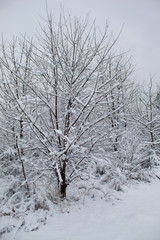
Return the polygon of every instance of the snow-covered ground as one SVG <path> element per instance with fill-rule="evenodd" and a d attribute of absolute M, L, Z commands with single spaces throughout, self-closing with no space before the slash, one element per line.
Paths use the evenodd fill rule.
<path fill-rule="evenodd" d="M 84 206 L 78 209 L 76 207 L 67 213 L 56 213 L 53 217 L 49 217 L 46 225 L 40 227 L 37 231 L 25 232 L 23 228 L 16 233 L 14 240 L 86 240 L 160 240 L 160 181 L 158 180 L 151 183 L 142 183 L 126 188 L 124 193 L 117 192 L 117 197 L 121 199 L 116 201 L 114 205 L 113 202 L 106 202 L 102 200 L 91 201 L 86 201 Z M 4 235 L 2 239 L 13 240 L 10 234 Z"/>

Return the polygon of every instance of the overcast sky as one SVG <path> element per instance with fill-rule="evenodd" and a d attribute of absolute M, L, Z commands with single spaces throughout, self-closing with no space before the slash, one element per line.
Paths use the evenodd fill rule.
<path fill-rule="evenodd" d="M 136 65 L 136 78 L 142 82 L 147 82 L 150 76 L 154 77 L 155 81 L 160 83 L 160 0 L 60 0 L 47 0 L 48 8 L 52 10 L 54 17 L 58 18 L 61 3 L 65 9 L 71 10 L 73 15 L 85 17 L 88 12 L 90 12 L 90 19 L 96 19 L 96 24 L 103 28 L 105 21 L 108 20 L 110 24 L 110 28 L 116 36 L 124 23 L 124 28 L 119 40 L 119 48 L 125 51 L 129 50 L 129 54 L 133 56 L 133 61 Z M 34 35 L 39 26 L 38 22 L 42 21 L 42 17 L 46 17 L 45 0 L 0 0 L 0 32 L 4 34 L 5 37 L 10 39 L 15 36 L 26 33 L 30 35 Z"/>

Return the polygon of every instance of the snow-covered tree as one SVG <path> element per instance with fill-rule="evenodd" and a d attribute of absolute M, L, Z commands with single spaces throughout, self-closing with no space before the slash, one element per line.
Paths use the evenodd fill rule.
<path fill-rule="evenodd" d="M 16 69 L 2 60 L 4 66 L 17 82 L 29 89 L 30 95 L 24 98 L 23 94 L 17 97 L 10 85 L 14 82 L 8 82 L 9 88 L 14 96 L 20 115 L 24 117 L 30 128 L 30 135 L 34 135 L 34 147 L 40 150 L 43 156 L 40 162 L 53 172 L 57 181 L 62 198 L 66 198 L 66 189 L 73 179 L 82 176 L 86 172 L 92 157 L 98 152 L 98 147 L 108 139 L 107 120 L 111 121 L 115 132 L 119 129 L 120 121 L 125 125 L 125 118 L 124 114 L 125 108 L 123 101 L 124 97 L 125 85 L 123 84 L 130 73 L 130 67 L 121 55 L 117 55 L 113 52 L 115 44 L 118 38 L 114 39 L 110 33 L 107 25 L 103 34 L 95 28 L 95 24 L 89 26 L 87 18 L 83 23 L 77 18 L 61 16 L 58 25 L 52 22 L 52 16 L 48 16 L 47 27 L 42 28 L 42 32 L 39 36 L 38 43 L 31 44 L 32 52 L 31 57 L 29 54 L 29 49 L 25 48 L 25 53 L 31 63 L 30 71 L 31 75 L 24 78 L 25 71 L 24 64 L 18 62 L 18 67 L 23 74 L 18 74 Z M 17 64 L 17 60 L 11 57 L 12 62 Z M 118 133 L 115 139 L 117 143 Z M 8 62 L 8 57 L 6 54 L 6 59 Z M 116 143 L 113 148 L 116 148 Z"/>
<path fill-rule="evenodd" d="M 0 120 L 0 129 L 2 142 L 1 147 L 1 161 L 4 165 L 1 165 L 3 170 L 7 175 L 18 176 L 21 182 L 25 182 L 25 186 L 28 193 L 29 191 L 29 187 L 27 181 L 26 169 L 25 164 L 25 142 L 28 138 L 27 131 L 25 131 L 25 127 L 24 116 L 19 107 L 19 102 L 21 98 L 26 98 L 27 90 L 26 85 L 18 78 L 23 78 L 24 82 L 27 81 L 28 76 L 30 76 L 30 67 L 31 45 L 29 48 L 27 54 L 25 51 L 26 44 L 25 40 L 20 44 L 16 38 L 11 43 L 7 43 L 2 40 L 1 49 L 1 57 L 0 76 L 1 80 L 0 87 L 0 107 L 1 111 Z M 22 66 L 24 67 L 22 70 Z"/>
<path fill-rule="evenodd" d="M 135 112 L 134 110 L 132 113 L 132 117 L 134 122 L 137 127 L 137 136 L 139 132 L 140 140 L 139 151 L 140 155 L 139 156 L 140 160 L 139 164 L 140 164 L 142 168 L 150 168 L 156 164 L 157 164 L 157 160 L 158 158 L 157 154 L 158 152 L 157 151 L 159 147 L 159 138 L 158 134 L 159 130 L 159 114 L 156 105 L 155 98 L 156 100 L 156 95 L 153 88 L 152 83 L 152 79 L 150 79 L 150 84 L 147 90 L 140 87 L 137 91 L 136 104 Z"/>

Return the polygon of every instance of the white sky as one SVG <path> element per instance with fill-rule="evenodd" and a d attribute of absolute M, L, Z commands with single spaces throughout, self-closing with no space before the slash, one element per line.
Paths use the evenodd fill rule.
<path fill-rule="evenodd" d="M 118 46 L 120 50 L 131 51 L 129 52 L 133 57 L 133 61 L 136 65 L 136 77 L 141 82 L 147 82 L 150 76 L 153 76 L 156 82 L 160 84 L 160 9 L 160 0 L 60 0 L 47 0 L 48 8 L 52 10 L 54 17 L 58 18 L 61 3 L 65 9 L 71 10 L 73 15 L 85 17 L 88 12 L 90 12 L 91 20 L 96 18 L 96 24 L 103 28 L 105 21 L 108 20 L 110 24 L 110 28 L 116 36 L 123 24 L 125 24 L 123 31 L 120 37 Z M 40 17 L 46 17 L 45 0 L 0 0 L 0 32 L 4 34 L 5 37 L 10 39 L 15 36 L 26 33 L 30 35 L 34 35 L 39 26 L 38 22 L 42 21 Z"/>

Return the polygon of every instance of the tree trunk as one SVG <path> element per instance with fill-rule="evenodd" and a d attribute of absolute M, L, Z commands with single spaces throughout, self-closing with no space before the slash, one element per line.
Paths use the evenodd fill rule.
<path fill-rule="evenodd" d="M 61 174 L 62 180 L 60 187 L 61 198 L 64 199 L 66 198 L 66 190 L 67 186 L 66 181 L 66 160 L 64 160 L 63 165 L 61 170 Z"/>

